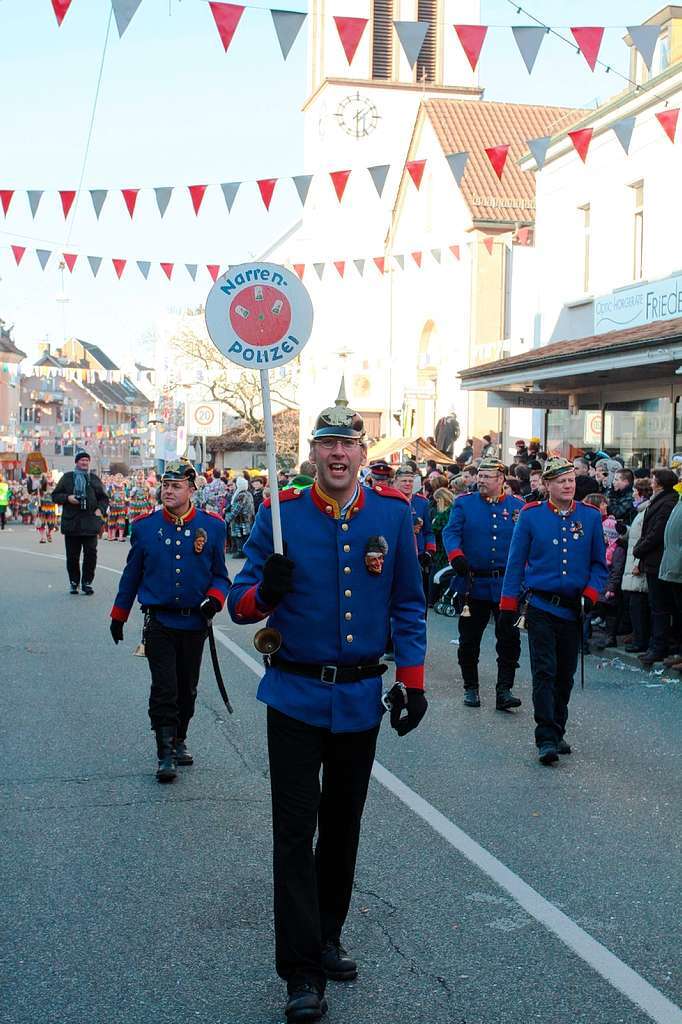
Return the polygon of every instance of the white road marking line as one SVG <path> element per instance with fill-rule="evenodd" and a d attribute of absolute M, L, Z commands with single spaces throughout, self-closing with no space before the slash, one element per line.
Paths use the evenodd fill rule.
<path fill-rule="evenodd" d="M 375 780 L 394 795 L 454 848 L 504 890 L 532 917 L 554 935 L 611 985 L 642 1010 L 657 1024 L 682 1024 L 682 1010 L 539 893 L 376 760 L 372 772 Z M 263 675 L 263 666 L 231 640 L 216 629 L 215 637 L 258 677 Z"/>
<path fill-rule="evenodd" d="M 34 551 L 30 549 L 23 549 L 11 546 L 1 545 L 0 551 L 12 551 L 60 561 L 65 565 L 65 555 L 60 556 L 48 554 L 45 552 Z M 101 569 L 107 571 L 120 575 L 122 575 L 122 570 L 115 569 L 98 562 L 96 568 L 97 570 Z"/>

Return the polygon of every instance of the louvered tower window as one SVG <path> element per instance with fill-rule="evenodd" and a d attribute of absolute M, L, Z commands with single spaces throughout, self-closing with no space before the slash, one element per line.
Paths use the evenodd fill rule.
<path fill-rule="evenodd" d="M 372 79 L 388 80 L 392 79 L 393 63 L 393 0 L 374 0 L 372 19 Z"/>
<path fill-rule="evenodd" d="M 436 83 L 436 67 L 438 27 L 437 21 L 438 15 L 438 0 L 418 0 L 418 22 L 429 22 L 429 29 L 426 35 L 416 66 L 416 82 Z"/>

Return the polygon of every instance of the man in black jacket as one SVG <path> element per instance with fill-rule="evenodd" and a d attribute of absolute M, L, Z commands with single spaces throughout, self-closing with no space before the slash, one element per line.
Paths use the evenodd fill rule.
<path fill-rule="evenodd" d="M 75 457 L 75 470 L 64 473 L 53 492 L 53 501 L 63 506 L 61 521 L 61 531 L 65 539 L 67 571 L 69 577 L 71 594 L 78 594 L 79 584 L 83 593 L 89 595 L 94 593 L 92 583 L 94 579 L 97 557 L 97 542 L 103 519 L 109 503 L 101 481 L 95 474 L 90 472 L 90 456 L 86 451 L 78 450 Z M 82 575 L 80 564 L 81 550 L 83 554 Z"/>
<path fill-rule="evenodd" d="M 662 468 L 653 470 L 651 475 L 653 495 L 644 515 L 641 536 L 633 551 L 634 558 L 638 560 L 637 573 L 646 575 L 651 616 L 651 636 L 649 650 L 639 655 L 640 661 L 648 667 L 666 658 L 671 613 L 666 586 L 659 578 L 659 570 L 664 550 L 665 527 L 680 497 L 674 489 L 678 477 L 671 469 Z"/>

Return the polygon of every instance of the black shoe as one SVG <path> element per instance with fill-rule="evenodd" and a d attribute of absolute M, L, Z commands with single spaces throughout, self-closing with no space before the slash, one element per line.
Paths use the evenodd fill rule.
<path fill-rule="evenodd" d="M 638 654 L 646 652 L 646 648 L 644 648 L 634 643 L 629 643 L 624 646 L 624 651 L 628 653 L 634 653 Z"/>
<path fill-rule="evenodd" d="M 177 766 L 189 766 L 194 764 L 193 757 L 187 748 L 185 740 L 176 739 L 175 748 L 176 760 Z"/>
<path fill-rule="evenodd" d="M 617 648 L 618 644 L 617 637 L 609 637 L 604 645 L 604 648 Z"/>
<path fill-rule="evenodd" d="M 174 743 L 175 728 L 171 726 L 162 726 L 155 730 L 157 745 L 158 766 L 156 776 L 159 783 L 169 783 L 174 781 L 177 775 L 177 767 Z"/>
<path fill-rule="evenodd" d="M 571 755 L 571 747 L 564 739 L 560 739 L 557 745 L 557 750 L 560 755 Z"/>
<path fill-rule="evenodd" d="M 78 583 L 71 582 L 70 585 L 70 594 L 73 595 L 78 595 L 79 591 L 79 587 Z"/>
<path fill-rule="evenodd" d="M 288 1022 L 307 1021 L 319 1021 L 327 1011 L 328 1004 L 320 988 L 314 982 L 300 981 L 288 986 L 288 1001 L 285 1008 L 285 1015 Z"/>
<path fill-rule="evenodd" d="M 480 704 L 479 691 L 477 688 L 467 688 L 465 690 L 463 702 L 465 706 L 477 708 L 481 706 Z"/>
<path fill-rule="evenodd" d="M 357 976 L 357 963 L 348 956 L 346 951 L 339 941 L 331 940 L 323 945 L 322 956 L 322 966 L 327 977 L 336 981 L 345 981 L 354 980 Z"/>
<path fill-rule="evenodd" d="M 515 697 L 510 689 L 506 689 L 504 690 L 498 690 L 496 697 L 496 709 L 506 711 L 511 709 L 520 707 L 522 702 L 519 698 Z"/>
<path fill-rule="evenodd" d="M 82 593 L 88 595 L 94 595 L 94 590 L 90 583 L 81 583 L 81 589 Z"/>
<path fill-rule="evenodd" d="M 539 747 L 538 754 L 538 758 L 541 763 L 545 765 L 549 765 L 557 761 L 559 757 L 556 744 L 548 741 L 544 743 Z"/>
<path fill-rule="evenodd" d="M 650 667 L 658 662 L 662 662 L 664 658 L 664 653 L 658 654 L 652 651 L 648 651 L 643 654 L 639 655 L 639 659 L 643 666 Z"/>

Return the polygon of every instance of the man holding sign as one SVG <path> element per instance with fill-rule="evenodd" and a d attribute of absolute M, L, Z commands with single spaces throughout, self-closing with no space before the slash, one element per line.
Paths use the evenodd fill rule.
<path fill-rule="evenodd" d="M 276 970 L 288 985 L 287 1021 L 317 1021 L 326 1011 L 325 980 L 353 980 L 358 968 L 341 945 L 341 932 L 349 909 L 362 816 L 381 717 L 388 706 L 391 724 L 401 737 L 418 726 L 428 707 L 424 693 L 425 603 L 409 505 L 401 493 L 380 484 L 371 489 L 360 485 L 357 476 L 367 457 L 363 419 L 351 409 L 339 406 L 325 409 L 317 419 L 311 441 L 311 457 L 318 475 L 312 488 L 285 490 L 280 496 L 285 555 L 275 553 L 271 502 L 263 502 L 245 549 L 247 561 L 235 581 L 227 602 L 230 613 L 236 623 L 253 623 L 265 619 L 281 646 L 267 658 L 257 697 L 266 704 L 273 815 Z M 390 629 L 395 646 L 396 682 L 382 701 L 381 677 L 387 668 L 379 661 Z"/>

